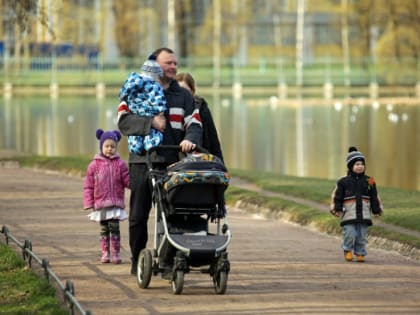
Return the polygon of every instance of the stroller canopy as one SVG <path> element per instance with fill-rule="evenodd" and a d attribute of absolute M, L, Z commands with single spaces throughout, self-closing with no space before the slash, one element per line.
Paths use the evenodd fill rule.
<path fill-rule="evenodd" d="M 198 184 L 209 184 L 225 186 L 226 189 L 229 184 L 230 176 L 226 168 L 222 161 L 217 157 L 211 154 L 201 153 L 193 154 L 188 155 L 180 161 L 170 165 L 167 169 L 167 174 L 164 183 L 164 190 L 169 191 L 176 187 L 181 185 Z"/>

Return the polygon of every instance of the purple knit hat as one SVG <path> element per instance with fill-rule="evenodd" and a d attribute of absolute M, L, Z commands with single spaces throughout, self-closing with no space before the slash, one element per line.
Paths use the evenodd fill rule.
<path fill-rule="evenodd" d="M 120 132 L 116 130 L 112 131 L 104 131 L 101 129 L 97 129 L 96 132 L 96 137 L 99 141 L 99 149 L 101 153 L 103 144 L 106 139 L 110 139 L 114 141 L 117 143 L 119 142 L 121 138 L 121 134 Z"/>

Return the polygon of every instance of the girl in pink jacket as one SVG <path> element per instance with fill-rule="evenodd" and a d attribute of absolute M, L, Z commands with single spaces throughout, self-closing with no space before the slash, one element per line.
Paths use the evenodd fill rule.
<path fill-rule="evenodd" d="M 96 132 L 96 137 L 99 141 L 99 145 L 100 153 L 96 154 L 88 166 L 84 184 L 83 204 L 85 210 L 92 210 L 88 216 L 91 221 L 99 222 L 101 227 L 100 236 L 100 242 L 102 254 L 101 263 L 110 263 L 110 246 L 112 254 L 112 262 L 116 264 L 121 263 L 120 252 L 120 234 L 119 221 L 127 219 L 127 215 L 125 211 L 125 188 L 129 188 L 129 175 L 126 163 L 122 160 L 117 152 L 117 146 L 122 136 L 119 131 L 104 131 L 98 128 Z"/>

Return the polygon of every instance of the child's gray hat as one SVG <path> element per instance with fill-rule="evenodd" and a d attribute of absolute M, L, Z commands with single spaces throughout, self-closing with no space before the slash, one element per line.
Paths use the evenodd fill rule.
<path fill-rule="evenodd" d="M 346 163 L 347 161 L 347 166 L 349 170 L 352 170 L 353 166 L 356 161 L 362 161 L 364 165 L 365 163 L 365 159 L 364 155 L 356 148 L 357 147 L 351 146 L 348 151 L 349 152 L 347 156 Z"/>
<path fill-rule="evenodd" d="M 149 77 L 155 80 L 158 80 L 158 78 L 163 76 L 163 71 L 161 67 L 157 61 L 156 62 L 156 58 L 154 55 L 150 55 L 146 61 L 144 63 L 141 68 L 141 74 L 145 76 Z"/>

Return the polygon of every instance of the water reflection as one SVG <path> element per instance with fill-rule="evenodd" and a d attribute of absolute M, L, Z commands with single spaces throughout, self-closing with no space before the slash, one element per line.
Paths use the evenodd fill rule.
<path fill-rule="evenodd" d="M 228 167 L 269 171 L 290 175 L 336 179 L 345 173 L 345 159 L 349 145 L 355 145 L 367 156 L 367 172 L 376 178 L 379 185 L 399 187 L 420 190 L 420 131 L 420 103 L 408 104 L 395 104 L 378 101 L 369 104 L 362 99 L 349 104 L 348 100 L 326 102 L 321 100 L 315 104 L 313 100 L 288 103 L 280 102 L 276 98 L 256 99 L 238 99 L 217 94 L 205 97 L 210 105 L 221 140 Z M 56 99 L 40 96 L 16 97 L 9 99 L 4 98 L 0 104 L 0 148 L 4 148 L 50 156 L 83 155 L 92 155 L 98 151 L 98 145 L 95 135 L 96 128 L 116 129 L 116 98 L 99 99 L 87 96 L 63 97 Z M 127 146 L 124 137 L 119 151 L 127 159 Z"/>

